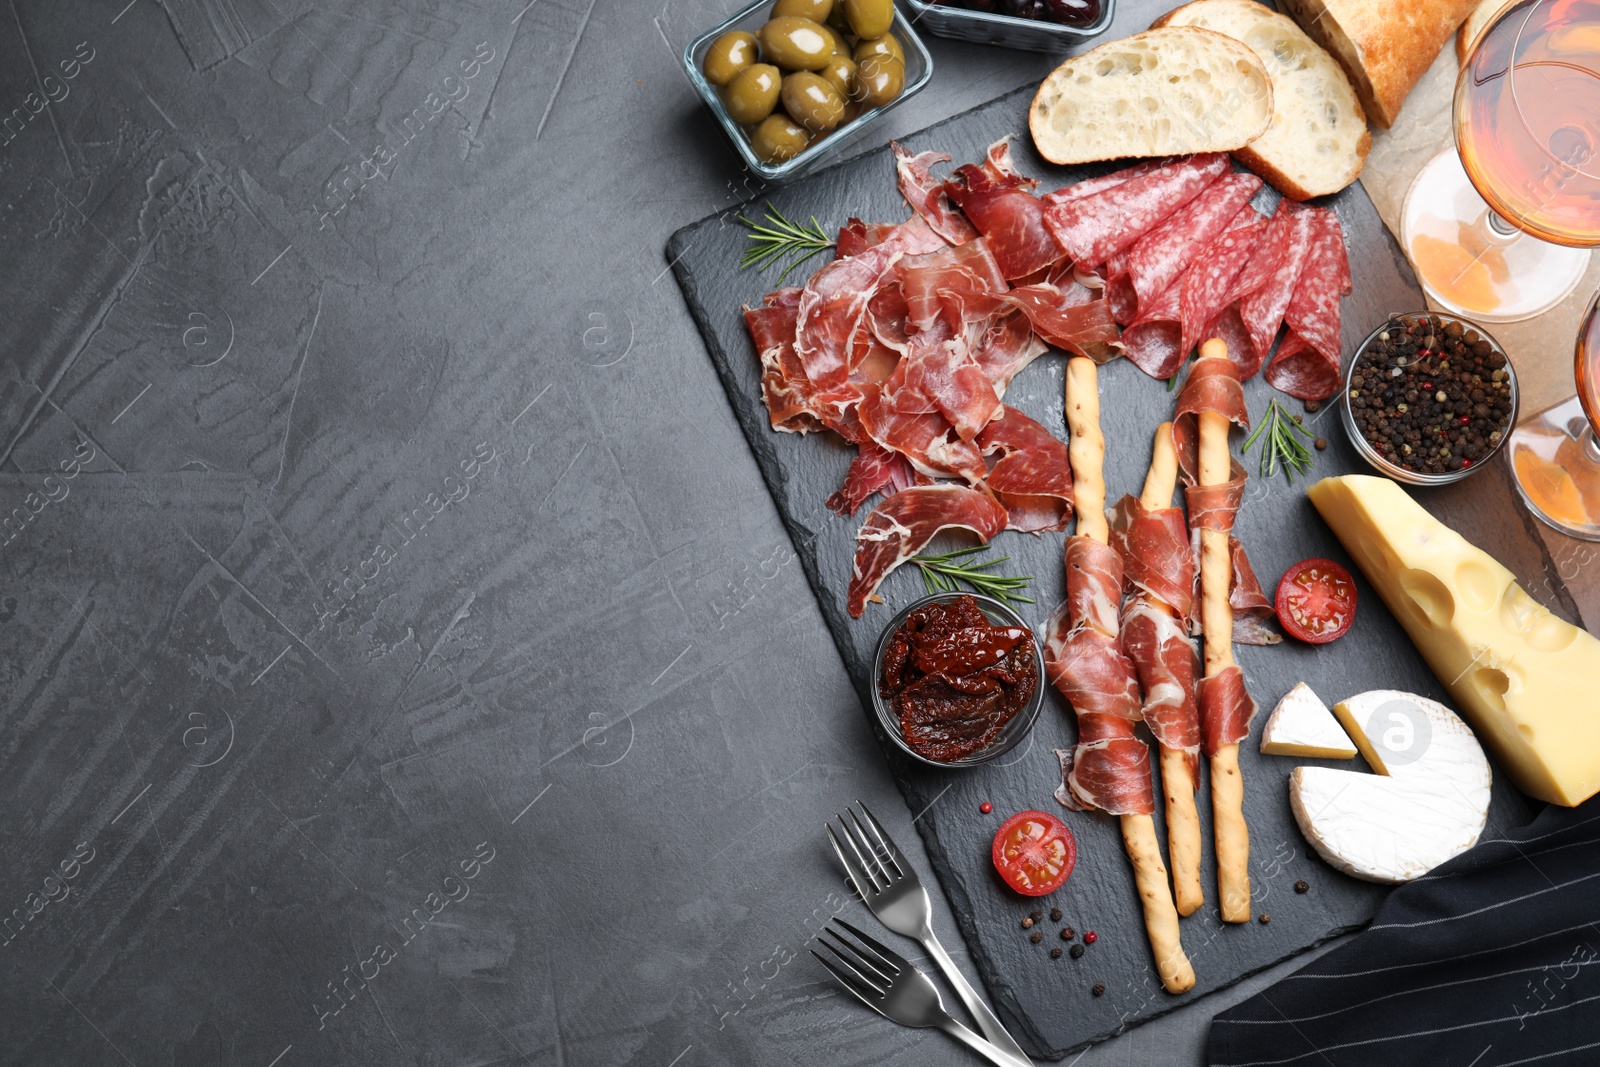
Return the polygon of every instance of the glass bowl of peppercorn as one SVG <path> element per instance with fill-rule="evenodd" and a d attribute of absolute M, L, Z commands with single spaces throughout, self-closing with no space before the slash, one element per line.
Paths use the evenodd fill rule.
<path fill-rule="evenodd" d="M 921 763 L 947 768 L 971 767 L 991 761 L 1014 749 L 1033 729 L 1043 706 L 1044 663 L 1038 641 L 1022 618 L 1001 600 L 975 593 L 943 592 L 919 599 L 898 613 L 885 628 L 875 651 L 871 701 L 880 726 L 899 750 Z"/>
<path fill-rule="evenodd" d="M 1419 486 L 1437 486 L 1459 481 L 1486 465 L 1502 448 L 1518 413 L 1518 388 L 1514 370 L 1502 347 L 1477 324 L 1443 312 L 1422 312 L 1392 316 L 1370 334 L 1358 349 L 1345 378 L 1341 407 L 1344 425 L 1356 449 L 1371 466 L 1396 481 Z"/>

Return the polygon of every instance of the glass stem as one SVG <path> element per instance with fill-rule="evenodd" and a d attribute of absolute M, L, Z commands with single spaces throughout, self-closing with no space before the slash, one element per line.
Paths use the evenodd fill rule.
<path fill-rule="evenodd" d="M 1492 209 L 1487 209 L 1481 221 L 1480 229 L 1489 243 L 1499 245 L 1509 244 L 1521 235 L 1521 231 L 1497 212 Z"/>

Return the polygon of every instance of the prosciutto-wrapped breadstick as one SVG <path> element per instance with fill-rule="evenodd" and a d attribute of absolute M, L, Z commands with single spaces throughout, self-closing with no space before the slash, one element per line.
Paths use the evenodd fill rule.
<path fill-rule="evenodd" d="M 1121 613 L 1120 646 L 1135 667 L 1144 695 L 1143 718 L 1158 741 L 1174 895 L 1179 915 L 1192 915 L 1205 901 L 1200 879 L 1201 833 L 1196 804 L 1200 726 L 1195 687 L 1198 650 L 1188 631 L 1193 605 L 1196 564 L 1183 511 L 1172 506 L 1178 466 L 1170 421 L 1156 431 L 1152 462 L 1140 497 L 1124 496 L 1113 511 L 1110 540 L 1121 556 L 1129 595 Z"/>
<path fill-rule="evenodd" d="M 1247 692 L 1241 669 L 1234 663 L 1232 651 L 1233 613 L 1230 598 L 1234 585 L 1234 542 L 1230 535 L 1246 481 L 1246 472 L 1230 455 L 1228 437 L 1233 425 L 1248 431 L 1249 418 L 1235 364 L 1229 359 L 1224 341 L 1206 340 L 1179 397 L 1173 433 L 1185 479 L 1190 523 L 1200 534 L 1201 619 L 1204 636 L 1204 675 L 1198 689 L 1203 750 L 1210 762 L 1214 829 L 1221 914 L 1225 922 L 1246 922 L 1250 919 L 1249 838 L 1242 807 L 1243 783 L 1239 766 L 1239 743 L 1248 736 L 1256 705 Z"/>
<path fill-rule="evenodd" d="M 1046 638 L 1047 675 L 1073 706 L 1078 722 L 1078 743 L 1071 752 L 1060 751 L 1063 781 L 1056 794 L 1059 801 L 1072 809 L 1096 808 L 1117 816 L 1141 900 L 1158 975 L 1167 991 L 1180 994 L 1194 987 L 1195 975 L 1180 943 L 1179 924 L 1152 819 L 1154 807 L 1149 746 L 1133 732 L 1142 711 L 1135 668 L 1118 646 L 1118 633 L 1123 574 L 1121 555 L 1108 543 L 1109 529 L 1104 515 L 1103 438 L 1100 431 L 1096 365 L 1089 358 L 1075 357 L 1068 364 L 1066 394 L 1067 419 L 1071 435 L 1069 454 L 1078 505 L 1078 529 L 1065 548 L 1067 598 L 1048 623 Z"/>

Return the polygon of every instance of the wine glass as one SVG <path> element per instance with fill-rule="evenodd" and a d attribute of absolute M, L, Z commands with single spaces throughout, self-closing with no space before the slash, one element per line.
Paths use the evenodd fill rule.
<path fill-rule="evenodd" d="M 1455 152 L 1446 151 L 1425 166 L 1408 193 L 1402 213 L 1402 240 L 1425 290 L 1440 305 L 1467 318 L 1499 323 L 1535 317 L 1562 302 L 1583 279 L 1593 247 L 1600 246 L 1600 0 L 1511 0 L 1480 33 L 1458 77 L 1454 101 Z M 1512 432 L 1510 453 L 1514 479 L 1527 505 L 1548 525 L 1576 537 L 1600 541 L 1600 453 L 1593 428 L 1600 424 L 1600 322 L 1592 299 L 1578 336 L 1576 362 L 1577 396 L 1533 417 Z"/>

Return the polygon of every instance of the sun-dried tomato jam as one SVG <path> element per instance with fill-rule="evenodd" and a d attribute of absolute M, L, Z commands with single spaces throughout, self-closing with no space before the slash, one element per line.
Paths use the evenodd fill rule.
<path fill-rule="evenodd" d="M 879 691 L 898 713 L 904 738 L 913 751 L 930 760 L 949 763 L 986 749 L 1005 726 L 1033 697 L 1038 681 L 1031 633 L 1026 628 L 995 626 L 971 596 L 964 596 L 932 603 L 909 613 L 901 626 L 892 634 L 886 648 Z"/>

